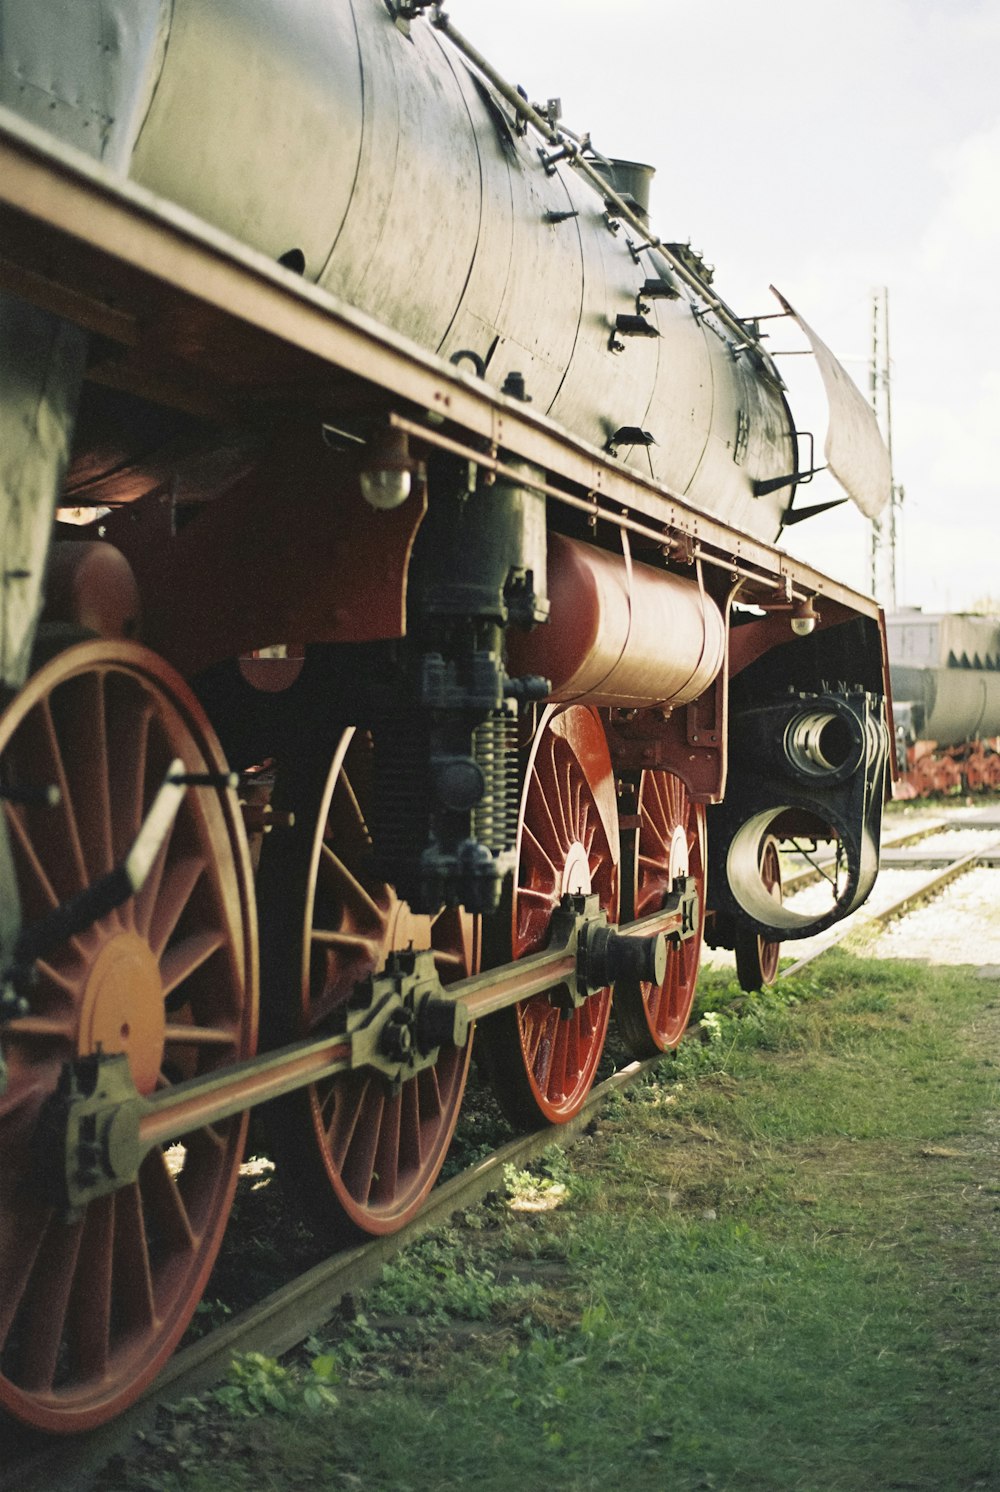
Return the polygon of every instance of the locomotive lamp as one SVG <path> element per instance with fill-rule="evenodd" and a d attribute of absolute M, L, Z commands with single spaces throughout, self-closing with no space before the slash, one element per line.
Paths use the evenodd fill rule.
<path fill-rule="evenodd" d="M 761 608 L 769 615 L 788 613 L 792 632 L 799 637 L 805 637 L 813 633 L 821 615 L 815 610 L 814 597 L 807 596 L 795 601 L 789 586 L 781 600 L 768 600 L 761 603 Z"/>
<path fill-rule="evenodd" d="M 793 608 L 790 619 L 792 632 L 797 636 L 807 636 L 815 630 L 818 617 L 811 597 L 806 597 Z"/>
<path fill-rule="evenodd" d="M 412 488 L 412 467 L 407 434 L 403 431 L 390 428 L 380 433 L 369 445 L 365 464 L 359 474 L 362 495 L 369 505 L 378 510 L 389 511 L 401 506 L 409 496 Z"/>

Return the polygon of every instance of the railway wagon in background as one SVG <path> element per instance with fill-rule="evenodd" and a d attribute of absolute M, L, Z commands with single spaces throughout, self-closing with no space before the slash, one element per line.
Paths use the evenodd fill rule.
<path fill-rule="evenodd" d="M 1000 618 L 988 615 L 923 613 L 919 608 L 909 608 L 885 618 L 900 775 L 894 790 L 896 797 L 910 798 L 938 793 L 994 791 L 1000 788 Z"/>
<path fill-rule="evenodd" d="M 3 421 L 0 778 L 0 1410 L 44 1431 L 81 1431 L 113 1415 L 144 1389 L 180 1337 L 206 1283 L 234 1191 L 249 1108 L 265 1101 L 282 1180 L 336 1238 L 390 1232 L 413 1216 L 439 1172 L 459 1110 L 473 1046 L 515 1123 L 562 1122 L 581 1108 L 613 1013 L 630 1048 L 643 1057 L 677 1045 L 689 1015 L 702 940 L 733 948 L 748 987 L 772 976 L 779 941 L 812 934 L 860 905 L 874 882 L 890 742 L 881 622 L 876 604 L 775 547 L 801 481 L 800 439 L 758 324 L 731 311 L 699 257 L 652 234 L 645 197 L 651 168 L 607 158 L 496 73 L 435 5 L 371 1 L 5 0 L 0 13 L 0 417 Z M 861 396 L 803 322 L 832 400 L 826 459 L 867 512 L 888 496 L 886 457 Z M 833 840 L 839 851 L 829 907 L 804 917 L 781 905 L 778 845 Z"/>

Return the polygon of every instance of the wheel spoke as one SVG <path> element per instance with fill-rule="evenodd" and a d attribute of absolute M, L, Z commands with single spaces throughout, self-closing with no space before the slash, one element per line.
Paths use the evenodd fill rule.
<path fill-rule="evenodd" d="M 168 1023 L 165 1029 L 164 1038 L 166 1045 L 196 1046 L 235 1047 L 239 1035 L 234 1030 L 223 1028 L 215 1028 L 190 1024 Z"/>
<path fill-rule="evenodd" d="M 372 1192 L 384 1113 L 386 1104 L 384 1096 L 377 1088 L 376 1081 L 370 1081 L 366 1086 L 363 1102 L 363 1123 L 352 1126 L 352 1138 L 350 1146 L 344 1158 L 343 1171 L 344 1180 L 352 1196 L 365 1205 L 369 1201 Z"/>
<path fill-rule="evenodd" d="M 450 973 L 455 978 L 462 976 L 468 966 L 468 959 L 465 952 L 434 949 L 433 953 L 435 966 L 438 971 L 446 976 Z"/>
<path fill-rule="evenodd" d="M 536 1071 L 543 1059 L 541 1054 L 543 1047 L 550 1038 L 550 1028 L 557 1019 L 557 1014 L 549 1004 L 546 996 L 540 995 L 532 998 L 524 1008 L 522 1026 L 524 1033 L 524 1053 L 526 1064 L 530 1070 Z"/>
<path fill-rule="evenodd" d="M 559 872 L 556 865 L 538 838 L 534 834 L 529 826 L 525 824 L 523 831 L 524 838 L 522 844 L 529 854 L 532 871 L 536 874 L 545 872 L 553 885 L 558 882 Z"/>
<path fill-rule="evenodd" d="M 209 930 L 202 933 L 194 934 L 169 948 L 159 961 L 164 997 L 168 996 L 221 948 L 225 945 L 226 939 L 222 930 Z"/>
<path fill-rule="evenodd" d="M 22 1308 L 25 1324 L 21 1349 L 19 1380 L 22 1387 L 30 1393 L 51 1388 L 55 1379 L 83 1232 L 83 1221 L 66 1227 L 53 1219 L 46 1231 Z"/>
<path fill-rule="evenodd" d="M 324 844 L 321 853 L 321 873 L 325 872 L 335 885 L 343 898 L 351 904 L 355 910 L 379 925 L 384 924 L 384 914 L 360 881 L 328 845 Z"/>
<path fill-rule="evenodd" d="M 419 1074 L 403 1084 L 398 1099 L 400 1118 L 397 1169 L 397 1174 L 411 1174 L 419 1169 L 423 1160 L 423 1137 L 422 1092 Z"/>
<path fill-rule="evenodd" d="M 111 809 L 111 825 L 114 858 L 117 864 L 126 857 L 139 831 L 145 815 L 146 769 L 152 713 L 152 707 L 147 703 L 138 709 L 119 709 L 113 713 L 109 727 L 109 759 L 115 763 L 115 788 Z"/>
<path fill-rule="evenodd" d="M 41 981 L 48 983 L 75 1000 L 79 996 L 80 980 L 79 972 L 75 976 L 48 961 L 40 959 L 35 962 L 35 970 Z"/>
<path fill-rule="evenodd" d="M 162 1151 L 155 1148 L 144 1160 L 140 1174 L 140 1189 L 144 1220 L 148 1230 L 154 1227 L 158 1234 L 175 1250 L 193 1252 L 198 1242 L 198 1233 L 193 1225 L 179 1187 L 168 1166 Z M 201 1132 L 187 1138 L 185 1142 L 190 1154 Z"/>
<path fill-rule="evenodd" d="M 8 823 L 13 832 L 17 853 L 30 872 L 37 887 L 50 909 L 56 909 L 61 903 L 61 899 L 54 888 L 29 836 L 21 812 L 8 803 L 4 805 Z"/>
<path fill-rule="evenodd" d="M 572 788 L 573 762 L 571 758 L 562 763 L 557 773 L 556 785 L 557 799 L 562 820 L 565 826 L 566 840 L 568 845 L 576 840 L 576 817 L 573 811 L 572 799 L 573 795 Z"/>
<path fill-rule="evenodd" d="M 437 1065 L 418 1074 L 414 1081 L 417 1086 L 417 1101 L 421 1127 L 438 1119 L 443 1111 L 443 1100 Z"/>
<path fill-rule="evenodd" d="M 53 717 L 50 699 L 45 697 L 30 717 L 30 724 L 41 728 L 45 754 L 48 759 L 48 770 L 44 775 L 51 775 L 60 795 L 59 811 L 64 824 L 65 840 L 69 847 L 76 876 L 75 890 L 83 890 L 91 883 L 83 850 L 80 833 L 65 765 Z"/>
<path fill-rule="evenodd" d="M 0 1121 L 4 1121 L 19 1109 L 33 1110 L 48 1091 L 48 1085 L 43 1077 L 32 1081 L 20 1081 L 6 1093 L 0 1096 Z M 0 1280 L 4 1277 L 0 1267 Z"/>
<path fill-rule="evenodd" d="M 175 858 L 165 870 L 158 886 L 155 904 L 147 924 L 143 915 L 136 919 L 145 925 L 150 945 L 155 955 L 160 957 L 182 916 L 206 868 L 205 860 L 199 856 L 189 855 Z"/>
<path fill-rule="evenodd" d="M 12 1325 L 16 1317 L 38 1255 L 44 1235 L 46 1211 L 40 1207 L 35 1209 L 34 1228 L 25 1227 L 12 1210 L 2 1206 L 0 1210 L 0 1277 L 4 1282 L 4 1288 L 0 1295 L 0 1360 Z"/>
<path fill-rule="evenodd" d="M 139 1183 L 133 1183 L 116 1194 L 113 1271 L 116 1284 L 116 1301 L 129 1330 L 149 1330 L 155 1325 L 154 1278 L 149 1249 L 142 1198 Z"/>
<path fill-rule="evenodd" d="M 367 957 L 374 965 L 378 955 L 378 942 L 374 938 L 344 931 L 313 928 L 310 933 L 311 942 L 336 949 L 353 956 Z"/>
<path fill-rule="evenodd" d="M 333 798 L 333 815 L 336 820 L 339 841 L 356 858 L 364 857 L 371 852 L 373 845 L 372 838 L 364 811 L 351 781 L 346 772 L 342 771 L 339 775 Z"/>
<path fill-rule="evenodd" d="M 339 1086 L 332 1080 L 329 1085 L 326 1101 L 328 1113 L 326 1137 L 335 1166 L 342 1170 L 366 1105 L 367 1089 L 372 1079 L 362 1077 L 351 1084 L 353 1092 L 349 1092 L 347 1083 Z"/>
<path fill-rule="evenodd" d="M 116 1198 L 113 1194 L 90 1203 L 87 1211 L 78 1270 L 69 1312 L 69 1332 L 78 1371 L 87 1377 L 100 1379 L 106 1372 L 109 1358 L 112 1311 L 113 1255 Z"/>
<path fill-rule="evenodd" d="M 372 1194 L 376 1200 L 391 1199 L 396 1193 L 399 1175 L 402 1111 L 401 1094 L 385 1100 L 379 1132 L 379 1142 L 375 1157 L 372 1185 Z"/>
<path fill-rule="evenodd" d="M 574 1061 L 576 1054 L 573 1038 L 578 1032 L 579 1023 L 572 1018 L 556 1021 L 548 1076 L 544 1086 L 551 1100 L 557 1101 L 564 1098 L 572 1089 L 572 1079 L 579 1073 L 579 1061 Z"/>
<path fill-rule="evenodd" d="M 554 908 L 560 898 L 555 890 L 546 891 L 530 886 L 518 886 L 518 899 L 538 902 L 550 908 Z"/>
<path fill-rule="evenodd" d="M 96 671 L 71 681 L 63 690 L 65 719 L 61 721 L 66 739 L 78 743 L 67 763 L 67 771 L 72 783 L 72 798 L 90 882 L 110 872 L 114 865 L 108 771 L 109 762 L 103 674 Z"/>
<path fill-rule="evenodd" d="M 16 1018 L 8 1022 L 5 1028 L 5 1035 L 23 1037 L 27 1036 L 70 1041 L 75 1038 L 77 1026 L 75 1019 L 68 1013 L 61 1017 L 47 1017 L 30 1015 Z"/>

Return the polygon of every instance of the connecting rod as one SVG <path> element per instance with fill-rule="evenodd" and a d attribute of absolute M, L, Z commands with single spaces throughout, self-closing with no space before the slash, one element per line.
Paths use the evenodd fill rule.
<path fill-rule="evenodd" d="M 392 954 L 385 970 L 359 985 L 354 999 L 337 1012 L 338 1026 L 325 1035 L 203 1074 L 146 1097 L 136 1090 L 125 1053 L 93 1052 L 65 1065 L 57 1088 L 43 1108 L 34 1138 L 38 1175 L 51 1203 L 67 1218 L 77 1217 L 88 1202 L 134 1181 L 145 1156 L 154 1148 L 223 1121 L 247 1109 L 335 1075 L 363 1068 L 378 1072 L 391 1089 L 435 1062 L 442 1044 L 466 1045 L 475 1021 L 543 992 L 566 1013 L 621 978 L 661 984 L 665 976 L 668 938 L 676 942 L 693 936 L 698 925 L 698 892 L 693 877 L 678 877 L 662 908 L 622 929 L 610 925 L 595 896 L 564 896 L 553 917 L 547 948 L 445 987 L 439 983 L 431 951 Z"/>

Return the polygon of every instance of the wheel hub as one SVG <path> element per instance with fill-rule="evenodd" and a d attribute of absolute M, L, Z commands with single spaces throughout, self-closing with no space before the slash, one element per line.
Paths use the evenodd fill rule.
<path fill-rule="evenodd" d="M 157 961 L 147 942 L 133 932 L 123 932 L 104 943 L 89 972 L 83 997 L 78 1034 L 78 1054 L 83 1056 L 101 1049 L 106 1054 L 126 1053 L 134 1084 L 139 1092 L 146 1095 L 154 1090 L 163 1060 L 166 1020 L 163 990 Z"/>
<path fill-rule="evenodd" d="M 689 872 L 689 857 L 687 836 L 683 826 L 677 825 L 673 830 L 670 843 L 669 852 L 668 873 L 671 884 L 679 876 L 687 876 Z"/>
<path fill-rule="evenodd" d="M 563 894 L 590 895 L 592 888 L 588 853 L 580 841 L 575 841 L 570 846 L 567 852 L 562 874 L 562 882 L 561 889 Z"/>
<path fill-rule="evenodd" d="M 432 947 L 431 920 L 428 915 L 413 912 L 408 902 L 394 897 L 388 920 L 387 932 L 379 969 L 384 968 L 387 957 L 392 951 L 423 950 Z"/>

